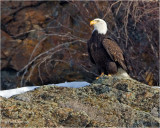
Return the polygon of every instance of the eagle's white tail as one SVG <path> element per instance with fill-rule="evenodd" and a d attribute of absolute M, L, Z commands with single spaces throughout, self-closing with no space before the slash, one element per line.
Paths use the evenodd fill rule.
<path fill-rule="evenodd" d="M 118 68 L 118 72 L 114 75 L 124 78 L 128 78 L 126 79 L 130 78 L 130 77 L 126 71 L 121 68 Z"/>

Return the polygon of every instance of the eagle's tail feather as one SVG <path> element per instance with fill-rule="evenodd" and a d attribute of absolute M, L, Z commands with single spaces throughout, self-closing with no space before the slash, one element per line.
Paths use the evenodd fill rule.
<path fill-rule="evenodd" d="M 120 61 L 120 66 L 126 71 L 128 71 L 128 69 L 124 61 Z"/>

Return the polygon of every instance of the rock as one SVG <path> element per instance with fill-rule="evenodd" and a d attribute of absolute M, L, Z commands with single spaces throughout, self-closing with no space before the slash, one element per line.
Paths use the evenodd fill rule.
<path fill-rule="evenodd" d="M 2 117 L 1 126 L 4 127 L 43 127 L 158 127 L 160 122 L 158 115 L 158 100 L 160 89 L 151 87 L 147 85 L 141 83 L 132 79 L 127 79 L 116 77 L 105 77 L 105 76 L 95 81 L 89 86 L 84 87 L 80 88 L 73 88 L 61 87 L 45 85 L 32 91 L 17 95 L 13 96 L 9 99 L 1 98 L 1 109 Z"/>
<path fill-rule="evenodd" d="M 16 48 L 19 44 L 19 41 L 17 40 L 13 40 L 6 32 L 2 31 L 1 32 L 2 36 L 1 41 L 2 41 L 1 46 L 1 51 L 2 55 L 1 53 L 2 63 L 1 61 L 2 65 L 1 70 L 4 68 L 8 67 L 10 61 L 12 57 L 16 50 Z"/>
<path fill-rule="evenodd" d="M 0 89 L 3 90 L 12 89 L 17 87 L 17 71 L 10 68 L 5 69 L 1 70 L 1 74 L 0 79 L 1 77 L 1 88 Z"/>
<path fill-rule="evenodd" d="M 66 10 L 73 14 L 71 16 L 77 15 L 78 11 L 74 12 L 71 10 L 75 7 L 71 4 L 65 7 L 63 3 L 57 2 L 16 2 L 18 3 L 10 2 L 3 2 L 2 17 L 2 50 L 3 56 L 1 56 L 2 60 L 2 69 L 12 69 L 18 72 L 22 69 L 33 59 L 37 56 L 46 52 L 61 44 L 77 40 L 77 38 L 72 38 L 74 30 L 75 32 L 75 36 L 79 37 L 83 37 L 84 33 L 78 33 L 76 30 L 80 28 L 82 29 L 78 31 L 89 31 L 84 27 L 79 27 L 83 25 L 80 21 L 75 24 L 75 23 L 68 13 L 66 13 Z M 14 79 L 17 80 L 17 86 L 22 86 L 21 83 L 24 81 L 28 83 L 32 83 L 37 85 L 41 85 L 51 83 L 57 83 L 67 81 L 81 80 L 92 81 L 97 73 L 91 73 L 88 71 L 95 71 L 95 68 L 92 68 L 88 58 L 86 44 L 86 39 L 81 42 L 77 41 L 76 43 L 62 46 L 59 52 L 53 52 L 44 56 L 42 56 L 32 63 L 27 70 L 27 75 L 26 73 L 23 80 L 23 73 L 19 77 Z M 55 30 L 55 25 L 59 26 Z M 7 12 L 5 8 L 9 8 Z M 56 15 L 52 16 L 54 12 Z M 60 26 L 59 23 L 63 25 L 64 26 Z M 73 30 L 69 28 L 72 26 Z"/>

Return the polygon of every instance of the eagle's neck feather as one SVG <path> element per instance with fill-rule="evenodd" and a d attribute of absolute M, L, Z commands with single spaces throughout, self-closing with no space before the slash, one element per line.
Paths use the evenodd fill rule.
<path fill-rule="evenodd" d="M 97 43 L 101 43 L 104 39 L 105 38 L 105 34 L 99 34 L 97 30 L 95 30 L 92 34 L 92 41 Z"/>
<path fill-rule="evenodd" d="M 106 34 L 108 29 L 107 30 L 107 26 L 106 22 L 101 22 L 103 23 L 99 23 L 94 25 L 94 29 L 93 32 L 97 30 L 99 34 L 104 34 L 105 35 Z"/>

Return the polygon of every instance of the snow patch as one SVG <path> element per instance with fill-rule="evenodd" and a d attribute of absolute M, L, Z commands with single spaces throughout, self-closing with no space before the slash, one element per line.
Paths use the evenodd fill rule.
<path fill-rule="evenodd" d="M 78 88 L 90 85 L 90 83 L 86 82 L 67 82 L 63 83 L 55 84 L 56 86 L 65 87 Z M 52 84 L 51 83 L 51 85 L 52 85 Z"/>
<path fill-rule="evenodd" d="M 160 90 L 160 86 L 150 86 L 153 88 L 159 88 Z"/>
<path fill-rule="evenodd" d="M 28 91 L 35 90 L 33 89 L 37 88 L 41 86 L 30 86 L 28 87 L 23 87 L 14 89 L 4 90 L 0 91 L 0 96 L 7 98 L 11 97 L 11 96 L 27 92 Z M 56 84 L 49 84 L 50 86 L 54 85 L 53 86 L 57 85 L 55 86 L 64 87 L 78 88 L 90 85 L 90 83 L 84 81 L 82 82 L 68 82 Z"/>
<path fill-rule="evenodd" d="M 8 98 L 14 95 L 20 94 L 25 92 L 33 90 L 38 87 L 40 86 L 31 86 L 29 87 L 23 87 L 14 89 L 4 90 L 0 91 L 0 96 Z"/>

